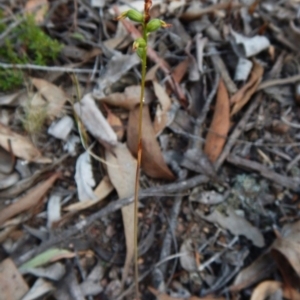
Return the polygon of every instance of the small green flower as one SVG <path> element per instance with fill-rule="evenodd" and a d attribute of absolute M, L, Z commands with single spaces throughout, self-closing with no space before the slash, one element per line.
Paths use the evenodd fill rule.
<path fill-rule="evenodd" d="M 135 50 L 139 48 L 145 48 L 146 46 L 146 41 L 142 38 L 138 38 L 134 41 L 133 46 L 133 50 Z"/>
<path fill-rule="evenodd" d="M 137 54 L 142 60 L 146 51 L 146 48 L 137 48 L 136 51 Z"/>
<path fill-rule="evenodd" d="M 146 27 L 147 33 L 149 33 L 157 30 L 163 27 L 164 28 L 170 27 L 171 25 L 172 24 L 167 24 L 167 23 L 159 19 L 154 19 L 150 20 Z"/>
<path fill-rule="evenodd" d="M 128 18 L 133 21 L 140 23 L 143 23 L 144 21 L 144 15 L 139 12 L 135 10 L 131 9 L 130 10 L 123 12 L 119 17 L 118 15 L 117 20 L 123 19 L 127 17 Z"/>

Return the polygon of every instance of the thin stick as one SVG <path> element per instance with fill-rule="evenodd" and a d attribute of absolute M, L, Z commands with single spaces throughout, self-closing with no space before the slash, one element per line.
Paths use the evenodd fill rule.
<path fill-rule="evenodd" d="M 93 73 L 93 69 L 83 69 L 68 67 L 48 66 L 42 66 L 31 64 L 12 64 L 4 63 L 0 62 L 0 67 L 4 69 L 27 69 L 43 71 L 59 72 L 63 72 L 82 73 Z M 99 73 L 101 71 L 95 71 L 95 73 Z"/>

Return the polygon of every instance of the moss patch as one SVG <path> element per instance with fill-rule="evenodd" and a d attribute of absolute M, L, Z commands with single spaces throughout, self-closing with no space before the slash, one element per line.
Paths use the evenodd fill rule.
<path fill-rule="evenodd" d="M 40 27 L 36 25 L 33 15 L 28 15 L 20 24 L 13 29 L 5 40 L 4 45 L 0 47 L 0 61 L 11 64 L 33 64 L 42 66 L 56 59 L 63 46 L 57 41 L 48 36 Z M 23 72 L 19 70 L 6 69 L 0 68 L 0 91 L 8 91 L 19 87 L 23 81 Z M 6 30 L 8 25 L 1 22 L 3 19 L 3 13 L 0 13 L 0 34 Z"/>

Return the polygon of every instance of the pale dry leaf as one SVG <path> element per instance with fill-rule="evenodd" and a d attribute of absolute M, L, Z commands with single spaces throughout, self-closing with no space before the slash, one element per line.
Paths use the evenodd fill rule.
<path fill-rule="evenodd" d="M 270 295 L 271 296 L 278 291 L 279 291 L 282 293 L 281 289 L 282 285 L 283 284 L 277 281 L 273 281 L 269 280 L 270 281 L 265 281 L 256 286 L 253 292 L 252 291 L 251 299 L 249 300 L 262 300 L 269 299 Z"/>
<path fill-rule="evenodd" d="M 252 61 L 242 57 L 240 58 L 239 58 L 237 66 L 235 71 L 235 75 L 234 77 L 235 81 L 246 81 L 252 69 L 253 65 Z"/>
<path fill-rule="evenodd" d="M 219 83 L 215 108 L 213 117 L 206 139 L 204 150 L 204 152 L 207 156 L 211 162 L 215 162 L 221 153 L 225 144 L 227 136 L 230 126 L 230 105 L 228 93 L 224 84 L 222 78 Z"/>
<path fill-rule="evenodd" d="M 147 175 L 151 177 L 156 178 L 171 180 L 175 180 L 175 177 L 166 164 L 162 155 L 159 145 L 157 141 L 151 120 L 149 112 L 149 107 L 144 104 L 143 111 L 143 115 L 142 120 L 143 124 L 142 129 L 142 158 L 141 164 L 142 168 Z M 137 107 L 130 111 L 128 124 L 127 131 L 127 143 L 128 147 L 132 153 L 136 156 L 137 155 L 138 141 L 138 133 L 139 111 L 139 107 Z"/>
<path fill-rule="evenodd" d="M 0 300 L 20 300 L 27 292 L 29 288 L 26 282 L 21 275 L 15 265 L 13 261 L 9 258 L 7 258 L 0 263 Z"/>
<path fill-rule="evenodd" d="M 76 166 L 75 181 L 76 181 L 78 197 L 80 201 L 95 200 L 97 199 L 97 196 L 94 194 L 93 189 L 95 182 L 92 169 L 91 160 L 89 153 L 86 151 L 79 156 L 76 162 Z"/>
<path fill-rule="evenodd" d="M 73 119 L 69 116 L 66 115 L 59 120 L 57 121 L 52 123 L 48 129 L 47 133 L 58 139 L 65 140 L 63 141 L 67 140 L 68 137 L 74 127 L 74 123 Z"/>
<path fill-rule="evenodd" d="M 118 143 L 114 149 L 112 153 L 106 150 L 105 155 L 106 157 L 108 174 L 111 181 L 117 191 L 119 198 L 130 197 L 134 195 L 135 187 L 135 175 L 137 167 L 137 162 L 131 154 L 126 145 L 127 144 Z M 132 261 L 134 253 L 134 244 L 132 241 L 134 234 L 134 205 L 133 203 L 129 205 L 122 208 L 122 214 L 124 226 L 126 242 L 126 258 L 124 267 L 122 275 L 122 282 L 124 283 L 127 277 Z"/>
<path fill-rule="evenodd" d="M 45 80 L 37 78 L 31 78 L 33 84 L 36 88 L 42 95 L 47 101 L 47 105 L 45 108 L 47 115 L 50 119 L 53 119 L 63 114 L 63 109 L 64 105 L 68 98 L 68 97 L 62 89 L 51 83 Z"/>
<path fill-rule="evenodd" d="M 12 186 L 18 182 L 20 178 L 20 177 L 19 173 L 15 172 L 11 173 L 12 174 L 7 175 L 0 173 L 0 190 L 6 189 Z"/>
<path fill-rule="evenodd" d="M 222 227 L 229 230 L 232 234 L 237 235 L 242 235 L 251 240 L 254 245 L 258 247 L 263 247 L 265 244 L 264 238 L 260 231 L 246 220 L 246 219 L 242 217 L 237 215 L 232 208 L 228 207 L 227 212 L 228 216 L 225 216 L 221 213 L 215 209 L 210 215 L 205 215 L 199 212 L 198 213 L 202 218 L 210 222 L 219 224 Z"/>
<path fill-rule="evenodd" d="M 255 55 L 266 49 L 270 47 L 270 42 L 267 38 L 266 36 L 257 35 L 249 38 L 242 35 L 238 33 L 231 29 L 231 33 L 234 38 L 236 43 L 242 45 L 243 47 L 244 54 L 247 58 Z"/>
<path fill-rule="evenodd" d="M 134 108 L 135 106 L 139 104 L 140 100 L 141 87 L 136 85 L 132 85 L 134 86 L 129 86 L 125 88 L 124 93 L 112 93 L 106 96 L 104 96 L 97 99 L 100 101 L 102 101 L 108 104 L 113 106 L 125 108 L 125 109 L 130 110 Z"/>
<path fill-rule="evenodd" d="M 190 239 L 186 239 L 182 244 L 180 248 L 180 263 L 183 269 L 190 272 L 197 271 L 197 265 L 195 257 L 195 251 L 193 248 L 193 244 L 192 239 L 188 238 Z"/>
<path fill-rule="evenodd" d="M 31 288 L 22 299 L 23 300 L 34 300 L 39 298 L 54 290 L 56 290 L 55 289 L 54 285 L 50 282 L 41 278 L 38 278 L 35 282 Z"/>
<path fill-rule="evenodd" d="M 31 274 L 37 277 L 41 277 L 55 281 L 59 281 L 65 274 L 66 272 L 66 268 L 64 264 L 59 262 L 57 262 L 50 265 L 46 267 L 41 267 L 31 268 L 26 271 L 27 274 Z M 25 273 L 24 271 L 23 275 Z"/>
<path fill-rule="evenodd" d="M 25 92 L 21 90 L 21 91 L 16 92 L 12 94 L 8 94 L 2 95 L 0 97 L 0 106 L 10 106 L 14 107 L 19 105 L 20 101 L 20 95 L 24 93 Z"/>
<path fill-rule="evenodd" d="M 117 137 L 115 133 L 105 118 L 102 113 L 98 108 L 91 94 L 86 94 L 81 101 L 74 105 L 74 109 L 77 115 L 81 120 L 89 132 L 104 146 L 109 148 L 115 146 L 117 142 Z"/>
<path fill-rule="evenodd" d="M 33 188 L 28 191 L 25 196 L 22 197 L 17 201 L 12 204 L 11 204 L 0 211 L 0 225 L 12 217 L 22 212 L 27 210 L 36 205 L 52 186 L 56 180 L 59 176 L 59 173 L 55 173 L 49 178 L 40 184 Z"/>
<path fill-rule="evenodd" d="M 96 200 L 87 200 L 82 202 L 78 202 L 70 205 L 64 208 L 65 211 L 78 211 L 83 210 L 96 204 L 107 197 L 113 190 L 114 188 L 108 176 L 104 176 L 104 177 L 100 182 L 93 192 L 97 198 Z"/>
<path fill-rule="evenodd" d="M 99 284 L 100 281 L 103 277 L 105 272 L 105 268 L 100 261 L 92 270 L 85 280 L 80 284 L 80 288 L 84 296 L 91 295 L 96 295 L 102 292 L 103 288 L 101 284 Z"/>
<path fill-rule="evenodd" d="M 172 102 L 169 96 L 166 92 L 164 88 L 157 82 L 153 80 L 153 85 L 155 94 L 158 100 L 159 100 L 159 104 L 157 107 L 155 116 L 153 124 L 154 131 L 156 135 L 156 136 L 160 134 L 165 127 L 169 124 L 169 118 L 168 113 L 171 107 Z"/>
<path fill-rule="evenodd" d="M 117 52 L 109 61 L 106 67 L 107 72 L 98 80 L 97 88 L 95 88 L 93 92 L 93 96 L 97 99 L 104 97 L 104 92 L 109 95 L 111 85 L 118 81 L 125 74 L 132 68 L 140 63 L 140 60 L 136 53 L 129 55 L 124 55 L 119 52 Z"/>
<path fill-rule="evenodd" d="M 247 83 L 231 97 L 230 102 L 233 106 L 231 110 L 231 116 L 235 115 L 238 112 L 247 104 L 253 94 L 256 92 L 257 88 L 261 81 L 263 74 L 264 70 L 262 66 L 256 62 L 254 62 L 254 65 L 249 79 Z"/>
<path fill-rule="evenodd" d="M 54 223 L 60 220 L 61 216 L 61 196 L 54 194 L 49 197 L 49 198 L 47 206 L 47 224 L 48 228 L 52 228 L 53 223 Z"/>
<path fill-rule="evenodd" d="M 7 127 L 0 123 L 0 146 L 4 148 L 6 151 L 11 152 L 16 156 L 30 162 L 51 163 L 51 159 L 43 157 L 39 150 L 35 147 L 27 137 L 21 135 L 14 132 Z"/>

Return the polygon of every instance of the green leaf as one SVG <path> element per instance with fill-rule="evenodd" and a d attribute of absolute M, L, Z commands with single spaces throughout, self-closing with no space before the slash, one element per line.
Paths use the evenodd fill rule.
<path fill-rule="evenodd" d="M 26 273 L 29 269 L 38 267 L 51 262 L 61 259 L 74 257 L 75 255 L 74 253 L 67 250 L 66 249 L 52 248 L 38 255 L 32 259 L 20 266 L 19 271 L 22 273 Z"/>

